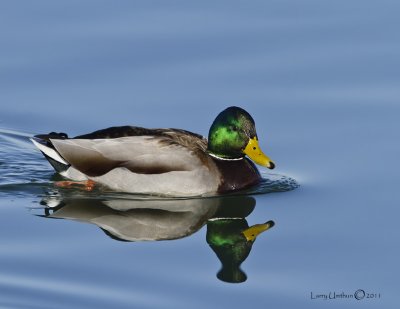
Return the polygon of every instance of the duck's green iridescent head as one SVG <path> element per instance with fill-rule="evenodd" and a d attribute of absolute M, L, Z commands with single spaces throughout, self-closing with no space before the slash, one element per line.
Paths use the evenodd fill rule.
<path fill-rule="evenodd" d="M 250 114 L 241 108 L 232 106 L 226 109 L 219 114 L 214 121 L 210 129 L 208 139 L 208 152 L 212 155 L 222 159 L 238 159 L 242 158 L 246 155 L 257 164 L 273 169 L 275 165 L 261 150 L 258 144 L 258 140 L 254 121 Z"/>

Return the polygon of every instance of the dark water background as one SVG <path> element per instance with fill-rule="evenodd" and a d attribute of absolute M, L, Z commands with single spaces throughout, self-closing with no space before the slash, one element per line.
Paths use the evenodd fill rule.
<path fill-rule="evenodd" d="M 395 1 L 310 1 L 83 1 L 8 1 L 0 4 L 0 244 L 0 308 L 241 308 L 250 306 L 292 308 L 398 308 L 399 248 L 398 244 L 399 191 L 398 168 L 400 128 L 400 74 L 399 3 Z M 252 195 L 251 200 L 231 200 L 227 203 L 238 209 L 249 202 L 246 219 L 249 225 L 274 220 L 275 226 L 258 237 L 242 267 L 247 276 L 245 283 L 227 283 L 216 278 L 221 263 L 207 243 L 207 226 L 180 240 L 129 242 L 115 241 L 93 224 L 46 218 L 45 206 L 59 204 L 104 209 L 104 200 L 116 208 L 126 202 L 143 205 L 125 196 L 99 196 L 94 193 L 59 190 L 53 186 L 54 175 L 49 165 L 25 138 L 35 133 L 62 131 L 75 135 L 114 125 L 130 124 L 148 127 L 178 127 L 206 135 L 211 122 L 220 111 L 230 105 L 242 106 L 254 116 L 262 148 L 278 165 L 274 173 L 295 179 L 301 186 L 294 191 Z M 332 293 L 353 295 L 359 288 L 381 298 L 313 300 L 312 296 Z M 175 209 L 213 210 L 214 204 L 188 205 L 176 200 Z M 278 183 L 282 178 L 265 175 Z M 156 200 L 154 208 L 166 207 Z"/>

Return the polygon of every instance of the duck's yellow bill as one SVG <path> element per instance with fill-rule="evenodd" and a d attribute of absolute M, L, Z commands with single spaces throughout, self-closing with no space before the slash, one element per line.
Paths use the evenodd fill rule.
<path fill-rule="evenodd" d="M 258 235 L 274 226 L 276 224 L 272 221 L 269 221 L 263 224 L 257 224 L 250 227 L 242 232 L 245 237 L 246 237 L 247 241 L 254 241 Z"/>
<path fill-rule="evenodd" d="M 250 139 L 247 145 L 243 151 L 249 158 L 257 164 L 264 166 L 268 168 L 272 169 L 276 166 L 275 165 L 271 160 L 271 159 L 264 154 L 261 150 L 259 146 L 258 141 L 256 137 Z"/>

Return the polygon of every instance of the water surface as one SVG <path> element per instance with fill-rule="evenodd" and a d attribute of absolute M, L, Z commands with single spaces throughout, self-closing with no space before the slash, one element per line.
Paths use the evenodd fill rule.
<path fill-rule="evenodd" d="M 239 308 L 257 305 L 261 307 L 332 308 L 398 308 L 397 286 L 399 250 L 397 245 L 399 208 L 398 179 L 400 93 L 398 68 L 400 51 L 398 10 L 400 6 L 396 1 L 368 1 L 324 2 L 312 1 L 251 2 L 240 1 L 164 2 L 121 1 L 118 5 L 107 1 L 46 1 L 2 4 L 0 12 L 0 128 L 0 213 L 0 307 L 9 308 L 182 308 Z M 201 208 L 181 200 L 169 208 L 159 201 L 140 209 L 141 202 L 131 196 L 60 190 L 52 185 L 57 178 L 45 160 L 27 141 L 27 135 L 57 131 L 76 135 L 115 125 L 129 124 L 147 127 L 177 127 L 207 135 L 210 124 L 219 112 L 230 105 L 238 105 L 249 111 L 255 119 L 261 146 L 277 165 L 273 175 L 261 170 L 272 186 L 282 179 L 295 179 L 301 186 L 295 190 L 236 196 L 227 201 L 207 200 Z M 227 218 L 237 217 L 239 221 L 225 222 L 231 229 L 272 221 L 276 224 L 257 238 L 241 268 L 247 279 L 241 283 L 228 283 L 218 278 L 221 262 L 211 245 L 210 230 L 217 231 L 208 222 L 227 208 L 240 212 L 225 214 Z M 120 241 L 134 236 L 118 229 L 130 217 L 149 223 L 159 220 L 187 224 L 185 232 L 172 235 L 174 240 Z M 339 298 L 328 300 L 314 296 L 332 293 L 352 295 L 359 289 L 381 298 Z M 116 226 L 107 220 L 111 216 Z"/>

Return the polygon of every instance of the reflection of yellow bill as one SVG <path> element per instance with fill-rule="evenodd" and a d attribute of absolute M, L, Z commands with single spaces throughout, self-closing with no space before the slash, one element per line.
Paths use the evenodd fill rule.
<path fill-rule="evenodd" d="M 248 241 L 254 241 L 259 234 L 269 229 L 274 226 L 274 222 L 273 221 L 269 221 L 263 224 L 257 224 L 250 227 L 242 232 Z"/>
<path fill-rule="evenodd" d="M 249 158 L 257 164 L 264 166 L 268 168 L 272 169 L 276 166 L 275 165 L 271 160 L 271 159 L 266 156 L 261 150 L 259 146 L 258 141 L 256 137 L 250 139 L 247 145 L 243 151 Z"/>

